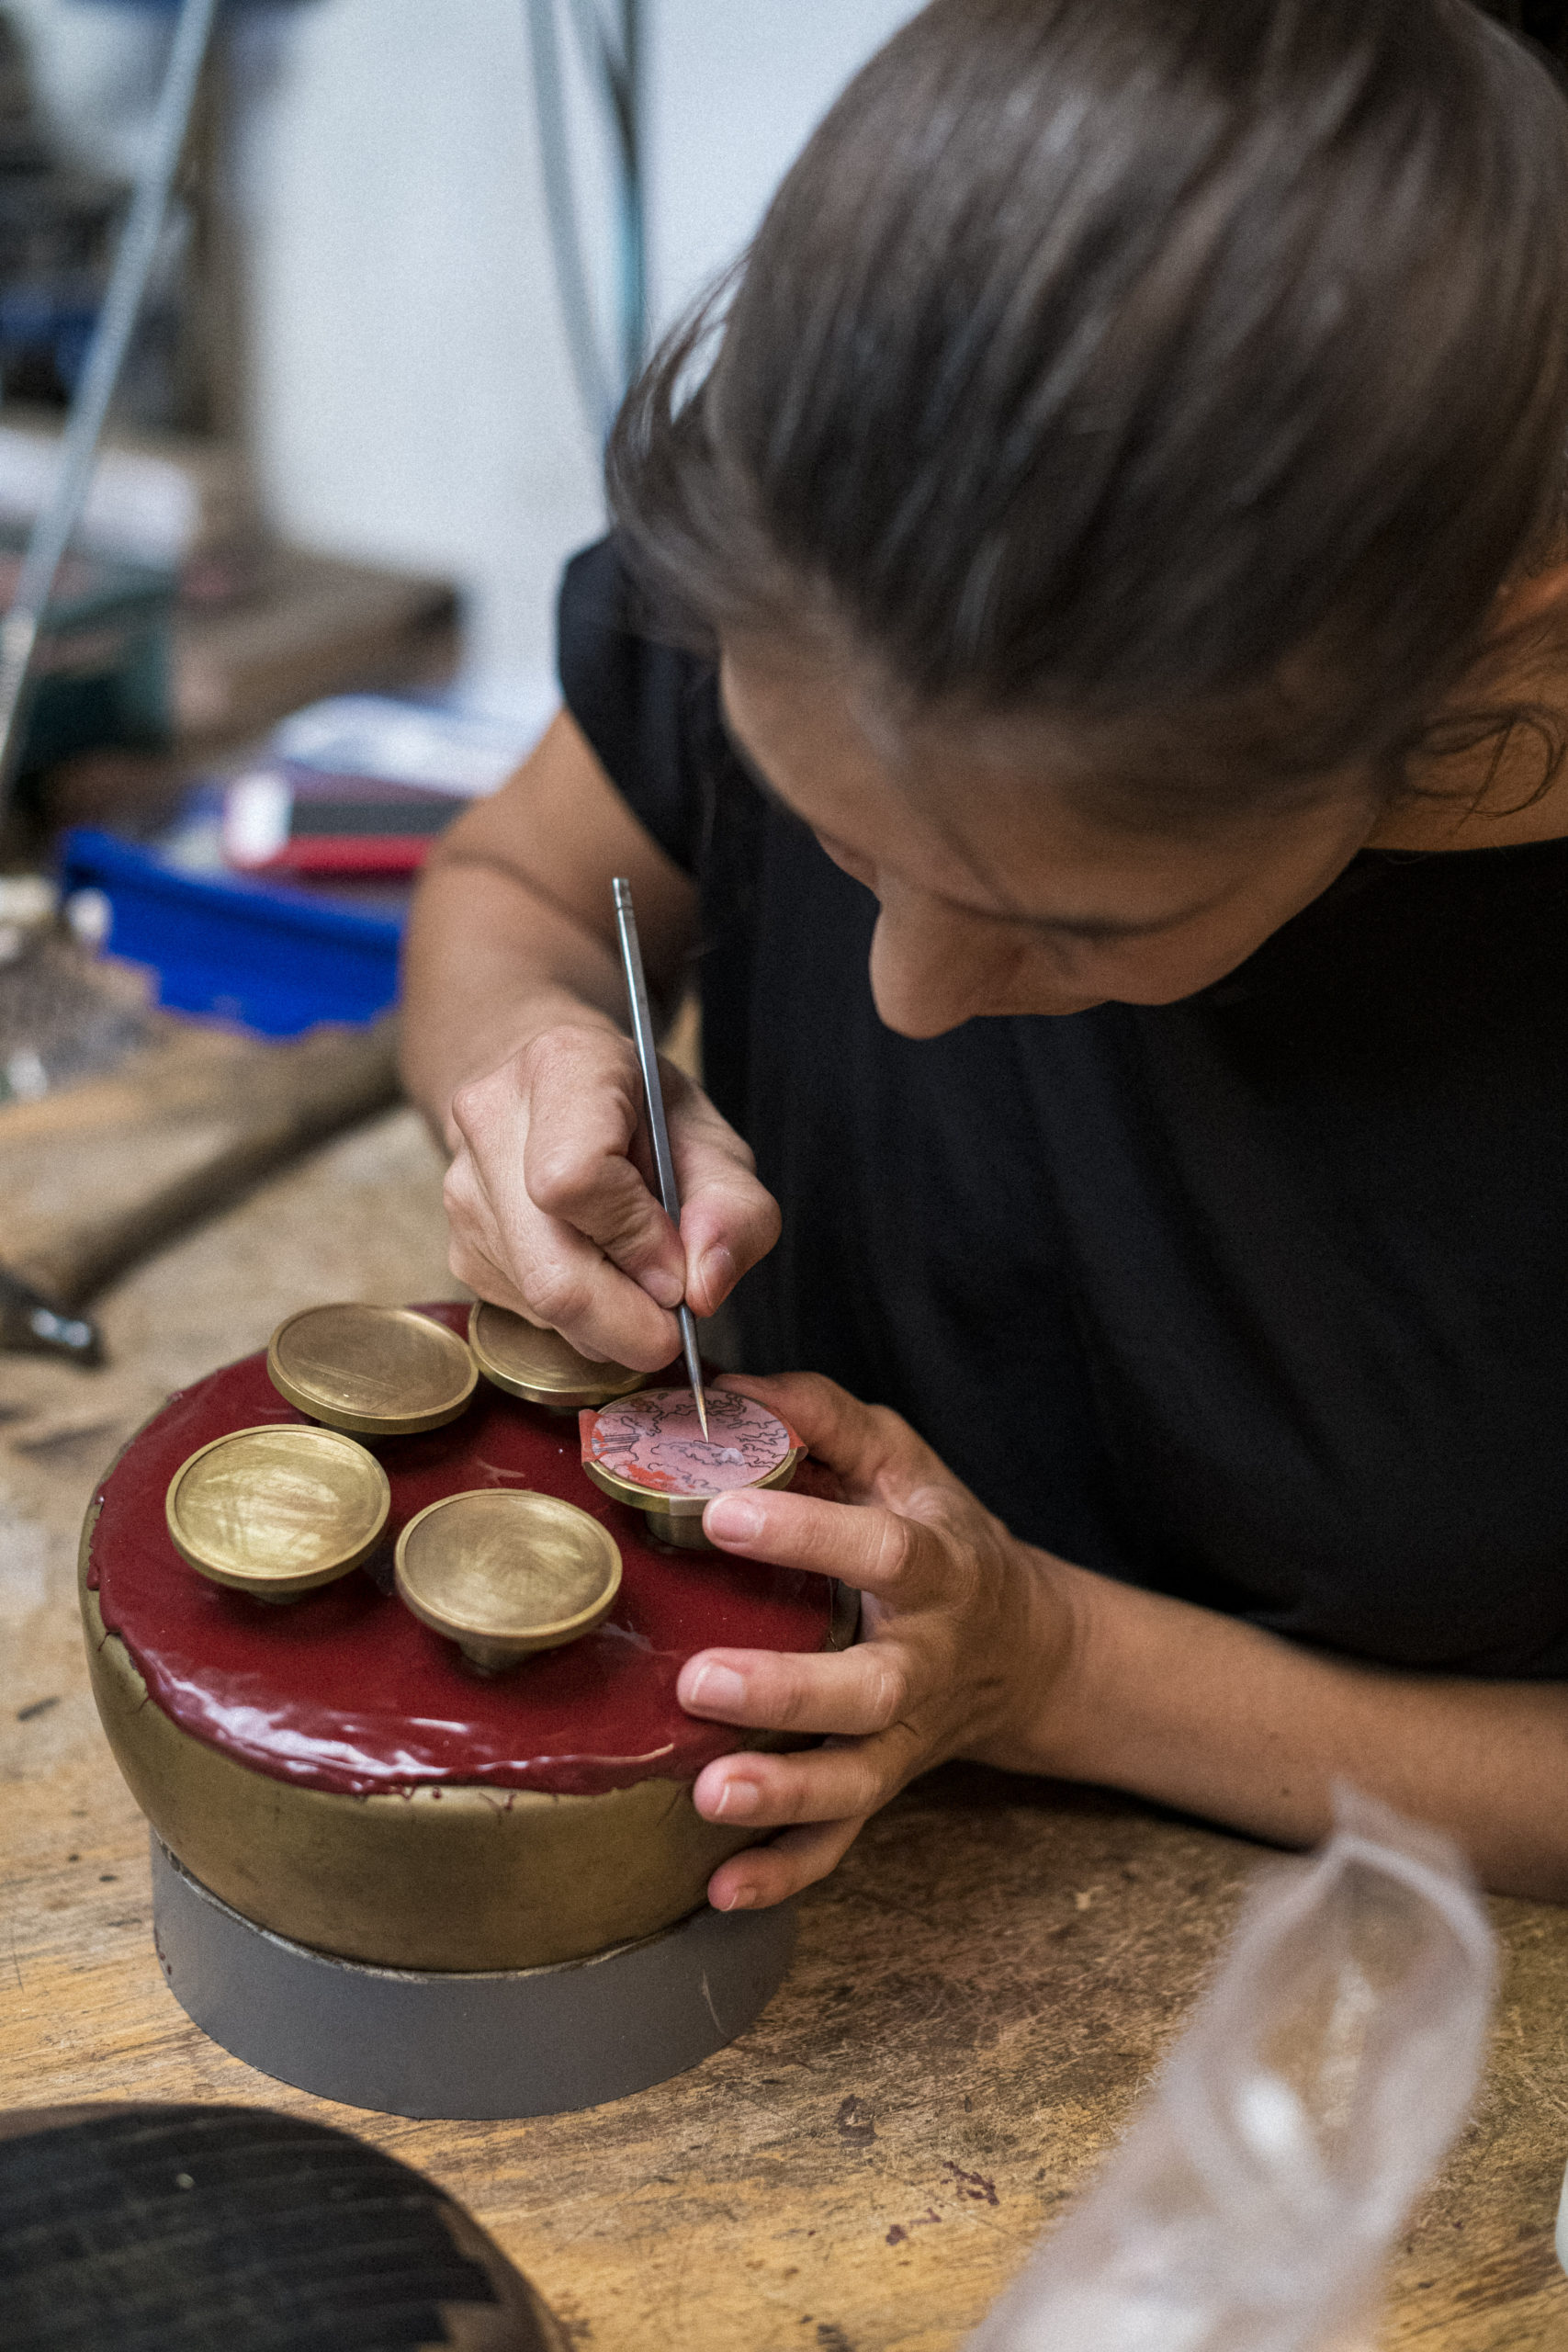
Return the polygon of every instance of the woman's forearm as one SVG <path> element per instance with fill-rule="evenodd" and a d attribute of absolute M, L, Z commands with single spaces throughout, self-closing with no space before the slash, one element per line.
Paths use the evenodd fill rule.
<path fill-rule="evenodd" d="M 621 995 L 618 969 L 608 950 L 503 871 L 456 857 L 429 872 L 420 892 L 404 954 L 402 1058 L 405 1085 L 437 1132 L 451 1145 L 449 1113 L 452 1096 L 465 1081 L 491 1071 L 548 1026 L 574 1020 L 613 1028 Z"/>
<path fill-rule="evenodd" d="M 626 1003 L 615 939 L 609 880 L 617 873 L 632 879 L 648 968 L 655 989 L 679 976 L 694 911 L 693 886 L 649 836 L 607 778 L 581 732 L 563 712 L 512 782 L 492 798 L 473 806 L 444 836 L 426 868 L 411 917 L 403 964 L 403 1069 L 409 1091 L 450 1146 L 450 1098 L 467 1080 L 491 1073 L 545 1029 L 563 1023 L 620 1028 Z"/>
<path fill-rule="evenodd" d="M 1041 1715 L 1023 1728 L 1021 1754 L 989 1760 L 1123 1789 L 1287 1845 L 1313 1843 L 1328 1826 L 1332 1782 L 1342 1778 L 1453 1835 L 1493 1890 L 1561 1901 L 1568 1897 L 1568 1685 L 1500 1682 L 1396 1671 L 1325 1656 L 1216 1613 L 1074 1568 L 1066 1571 L 1074 1623 L 1068 1662 Z"/>

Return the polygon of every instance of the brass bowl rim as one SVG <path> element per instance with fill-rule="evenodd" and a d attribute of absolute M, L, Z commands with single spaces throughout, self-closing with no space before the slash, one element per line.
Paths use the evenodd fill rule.
<path fill-rule="evenodd" d="M 287 1401 L 319 1425 L 353 1436 L 389 1437 L 420 1434 L 446 1425 L 467 1408 L 479 1385 L 479 1366 L 464 1338 L 434 1317 L 407 1306 L 393 1307 L 365 1301 L 328 1301 L 295 1310 L 276 1328 L 266 1346 L 266 1370 L 273 1385 Z M 295 1325 L 309 1317 L 348 1308 L 434 1331 L 467 1361 L 468 1374 L 460 1394 L 435 1410 L 411 1415 L 357 1413 L 324 1406 L 317 1394 L 292 1380 L 280 1363 L 279 1343 Z"/>
<path fill-rule="evenodd" d="M 468 1320 L 468 1343 L 480 1371 L 497 1388 L 530 1403 L 564 1411 L 594 1408 L 636 1392 L 653 1376 L 623 1366 L 626 1385 L 609 1387 L 594 1385 L 567 1388 L 528 1383 L 503 1368 L 485 1347 L 479 1336 L 479 1323 L 486 1309 L 498 1313 L 513 1313 L 490 1301 L 475 1300 Z M 533 1326 L 555 1338 L 561 1337 L 547 1327 Z"/>
<path fill-rule="evenodd" d="M 349 1434 L 320 1425 L 276 1421 L 249 1426 L 222 1433 L 204 1443 L 182 1462 L 170 1479 L 164 1496 L 164 1520 L 171 1542 L 186 1565 L 213 1583 L 257 1598 L 288 1599 L 319 1589 L 345 1577 L 370 1556 L 383 1534 L 391 1509 L 390 1485 L 382 1464 Z M 370 1465 L 379 1495 L 378 1515 L 369 1535 L 340 1561 L 283 1578 L 263 1577 L 216 1567 L 195 1552 L 182 1537 L 175 1513 L 175 1498 L 186 1476 L 207 1455 L 243 1439 L 288 1434 L 310 1443 L 321 1442 L 332 1448 L 350 1447 Z"/>
<path fill-rule="evenodd" d="M 610 1531 L 590 1513 L 566 1499 L 531 1488 L 482 1487 L 466 1489 L 435 1499 L 412 1517 L 400 1532 L 394 1550 L 394 1575 L 398 1595 L 414 1616 L 439 1634 L 457 1643 L 480 1644 L 492 1649 L 512 1649 L 520 1657 L 536 1650 L 560 1647 L 595 1629 L 612 1609 L 623 1583 L 624 1565 L 620 1548 Z M 609 1548 L 610 1559 L 604 1589 L 589 1607 L 567 1618 L 536 1623 L 523 1635 L 459 1623 L 411 1591 L 406 1568 L 407 1549 L 416 1530 L 435 1513 L 477 1497 L 507 1498 L 573 1513 Z"/>
<path fill-rule="evenodd" d="M 807 1452 L 805 1445 L 797 1443 L 772 1472 L 741 1487 L 721 1489 L 700 1495 L 673 1495 L 638 1484 L 592 1460 L 585 1452 L 582 1456 L 582 1467 L 592 1481 L 612 1498 L 647 1512 L 651 1511 L 672 1518 L 700 1518 L 707 1503 L 726 1495 L 788 1486 Z"/>

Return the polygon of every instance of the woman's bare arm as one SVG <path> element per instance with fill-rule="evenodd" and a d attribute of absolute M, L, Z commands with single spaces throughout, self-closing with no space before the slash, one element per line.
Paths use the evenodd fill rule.
<path fill-rule="evenodd" d="M 1407 1672 L 1315 1653 L 1241 1622 L 1091 1573 L 1012 1538 L 898 1418 L 807 1374 L 734 1383 L 773 1405 L 839 1476 L 842 1503 L 776 1490 L 731 1493 L 708 1505 L 704 1528 L 724 1551 L 839 1577 L 865 1595 L 863 1641 L 838 1657 L 710 1649 L 685 1663 L 677 1691 L 687 1711 L 736 1726 L 828 1736 L 818 1749 L 776 1755 L 741 1750 L 705 1767 L 693 1794 L 705 1817 L 783 1834 L 725 1862 L 709 1886 L 719 1907 L 776 1902 L 833 1868 L 866 1817 L 918 1772 L 952 1756 L 1122 1789 L 1288 1845 L 1312 1843 L 1328 1828 L 1332 1783 L 1341 1777 L 1456 1838 L 1493 1890 L 1568 1901 L 1568 1687 Z"/>
<path fill-rule="evenodd" d="M 1015 1764 L 1126 1789 L 1287 1845 L 1311 1844 L 1328 1831 L 1332 1782 L 1344 1778 L 1414 1817 L 1440 1825 L 1465 1848 L 1484 1883 L 1495 1891 L 1568 1901 L 1568 1688 L 1561 1683 L 1487 1680 L 1394 1670 L 1306 1649 L 1237 1620 L 1074 1570 L 1077 1637 L 1058 1713 L 1045 1705 L 1022 1724 Z"/>
<path fill-rule="evenodd" d="M 416 894 L 403 956 L 403 1067 L 406 1086 L 451 1148 L 457 1141 L 448 1125 L 452 1096 L 463 1082 L 492 1070 L 558 1016 L 619 1032 L 626 1007 L 610 898 L 610 878 L 619 874 L 631 879 L 649 982 L 667 994 L 677 982 L 695 920 L 695 888 L 635 818 L 570 715 L 562 711 L 513 779 L 493 797 L 476 803 L 439 840 Z"/>
<path fill-rule="evenodd" d="M 454 1156 L 446 1186 L 454 1272 L 482 1296 L 558 1329 L 585 1354 L 655 1370 L 677 1352 L 673 1306 L 682 1298 L 707 1316 L 778 1236 L 777 1206 L 755 1178 L 750 1152 L 689 1078 L 666 1068 L 666 1104 L 683 1208 L 678 1234 L 651 1191 L 637 1070 L 628 1040 L 610 894 L 615 875 L 630 878 L 651 986 L 669 994 L 679 978 L 694 930 L 697 894 L 614 788 L 576 723 L 563 712 L 512 782 L 454 824 L 433 856 L 415 901 L 404 959 L 404 1081 Z"/>

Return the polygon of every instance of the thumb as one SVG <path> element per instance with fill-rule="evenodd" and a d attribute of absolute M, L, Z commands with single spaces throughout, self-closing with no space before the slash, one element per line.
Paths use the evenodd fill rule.
<path fill-rule="evenodd" d="M 906 1420 L 887 1408 L 865 1404 L 823 1375 L 798 1373 L 774 1376 L 727 1375 L 719 1385 L 755 1397 L 786 1421 L 815 1457 L 837 1474 L 846 1499 L 897 1507 L 897 1498 L 935 1471 L 946 1481 L 950 1476 Z"/>

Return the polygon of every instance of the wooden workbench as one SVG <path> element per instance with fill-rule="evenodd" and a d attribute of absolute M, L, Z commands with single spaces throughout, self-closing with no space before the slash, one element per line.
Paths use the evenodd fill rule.
<path fill-rule="evenodd" d="M 411 1114 L 397 1113 L 341 1141 L 125 1281 L 103 1306 L 114 1363 L 97 1375 L 0 1356 L 0 1770 L 10 1782 L 0 1807 L 0 2106 L 133 2098 L 251 2100 L 337 2121 L 426 2170 L 474 2211 L 592 2352 L 942 2352 L 959 2342 L 1115 2135 L 1210 1966 L 1257 1854 L 1249 1846 L 1123 1802 L 967 1770 L 934 1775 L 879 1818 L 831 1882 L 803 1903 L 800 1957 L 789 1983 L 751 2033 L 683 2079 L 589 2114 L 511 2125 L 415 2124 L 331 2107 L 279 2086 L 230 2058 L 187 2022 L 163 1984 L 152 1949 L 145 1831 L 98 1735 L 81 1658 L 73 1585 L 77 1523 L 101 1466 L 167 1390 L 258 1344 L 290 1308 L 335 1295 L 394 1300 L 449 1295 L 435 1159 Z M 1568 2345 L 1568 2286 L 1551 2256 L 1551 2226 L 1568 2140 L 1568 1911 L 1506 1901 L 1494 1905 L 1509 1962 L 1490 2071 L 1477 2113 L 1401 2256 L 1383 2343 L 1421 2352 L 1517 2352 Z"/>

